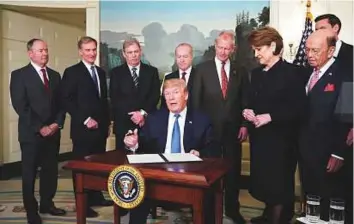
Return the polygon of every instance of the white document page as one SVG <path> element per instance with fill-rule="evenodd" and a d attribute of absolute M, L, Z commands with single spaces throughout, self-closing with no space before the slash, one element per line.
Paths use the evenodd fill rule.
<path fill-rule="evenodd" d="M 193 154 L 189 153 L 167 153 L 162 155 L 170 162 L 187 162 L 198 161 L 202 161 L 202 159 L 198 157 Z"/>
<path fill-rule="evenodd" d="M 130 164 L 134 164 L 151 163 L 165 163 L 164 158 L 163 160 L 159 154 L 130 154 L 132 155 L 127 155 L 128 160 Z"/>
<path fill-rule="evenodd" d="M 314 224 L 310 222 L 308 221 L 307 221 L 306 217 L 299 217 L 301 218 L 297 218 L 297 220 L 303 223 L 308 224 Z M 328 224 L 328 222 L 322 220 L 318 220 L 320 221 L 316 222 L 316 224 Z"/>

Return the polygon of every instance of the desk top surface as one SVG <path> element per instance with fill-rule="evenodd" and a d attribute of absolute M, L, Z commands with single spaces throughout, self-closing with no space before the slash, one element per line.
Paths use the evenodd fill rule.
<path fill-rule="evenodd" d="M 202 186 L 207 187 L 224 176 L 231 167 L 231 163 L 227 159 L 213 158 L 206 158 L 201 162 L 166 163 L 144 164 L 130 164 L 131 165 L 139 169 L 145 179 L 159 181 L 163 181 L 187 184 Z M 126 155 L 126 153 L 120 150 L 115 150 L 100 154 L 88 156 L 83 160 L 73 160 L 68 162 L 63 168 L 73 170 L 77 172 L 102 175 L 108 176 L 111 171 L 118 166 L 124 164 L 129 165 Z"/>

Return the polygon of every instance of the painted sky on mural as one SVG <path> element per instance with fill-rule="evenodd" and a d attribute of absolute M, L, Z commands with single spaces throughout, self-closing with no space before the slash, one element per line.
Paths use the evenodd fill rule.
<path fill-rule="evenodd" d="M 108 1 L 101 2 L 101 30 L 121 31 L 123 30 L 130 33 L 141 34 L 141 28 L 150 23 L 158 21 L 163 27 L 167 33 L 177 32 L 180 28 L 182 24 L 189 24 L 195 26 L 207 37 L 213 29 L 227 29 L 234 28 L 236 24 L 235 18 L 236 14 L 245 10 L 249 11 L 251 18 L 257 16 L 264 6 L 268 6 L 269 1 L 182 1 Z"/>
<path fill-rule="evenodd" d="M 140 41 L 143 48 L 144 55 L 154 66 L 161 67 L 170 66 L 174 61 L 174 50 L 177 45 L 182 42 L 190 43 L 194 49 L 194 56 L 201 56 L 207 48 L 213 44 L 215 39 L 221 30 L 230 30 L 234 31 L 236 26 L 236 15 L 244 11 L 249 13 L 249 18 L 257 18 L 263 7 L 269 6 L 269 1 L 100 1 L 100 19 L 101 41 L 108 44 L 110 48 L 122 49 L 122 41 L 130 37 L 135 37 Z"/>

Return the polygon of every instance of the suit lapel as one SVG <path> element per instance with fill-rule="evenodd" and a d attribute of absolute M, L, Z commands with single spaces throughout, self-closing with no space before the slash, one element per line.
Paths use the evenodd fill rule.
<path fill-rule="evenodd" d="M 237 78 L 236 68 L 231 64 L 230 64 L 229 77 L 228 85 L 227 89 L 226 100 L 227 101 L 231 98 L 229 97 L 236 95 L 236 94 L 238 90 L 238 82 L 239 82 Z M 229 62 L 231 63 L 231 61 Z"/>
<path fill-rule="evenodd" d="M 105 98 L 106 96 L 106 78 L 102 71 L 96 66 L 96 68 L 100 82 L 100 94 L 101 92 L 100 97 L 103 98 L 101 97 Z"/>
<path fill-rule="evenodd" d="M 131 72 L 127 63 L 125 63 L 124 66 L 125 71 L 124 72 L 122 75 L 124 75 L 124 79 L 127 81 L 123 83 L 126 85 L 129 85 L 130 87 L 131 88 L 136 89 L 133 79 Z M 140 77 L 142 66 L 140 66 L 140 70 L 138 76 L 139 84 L 140 82 Z"/>
<path fill-rule="evenodd" d="M 90 72 L 84 63 L 82 61 L 80 62 L 81 68 L 82 70 L 86 80 L 88 80 L 91 84 L 93 90 L 95 90 L 95 92 L 98 98 L 100 97 L 96 86 L 95 85 L 94 81 L 93 80 Z M 99 74 L 99 72 L 97 68 L 97 66 L 95 66 L 96 68 L 97 73 L 99 78 L 100 78 L 100 86 L 101 88 L 102 84 L 101 78 Z M 102 91 L 102 88 L 101 89 Z"/>
<path fill-rule="evenodd" d="M 313 87 L 309 93 L 310 94 L 314 93 L 321 94 L 323 93 L 325 89 L 328 84 L 334 84 L 337 77 L 339 77 L 340 74 L 335 74 L 336 66 L 335 62 L 334 64 L 331 65 L 327 70 L 316 83 Z"/>
<path fill-rule="evenodd" d="M 219 97 L 223 100 L 224 100 L 221 87 L 218 73 L 215 61 L 214 59 L 211 64 L 210 73 L 206 73 L 209 74 L 209 78 L 208 79 L 214 84 L 212 85 L 216 92 L 217 91 L 219 93 Z"/>
<path fill-rule="evenodd" d="M 55 88 L 56 85 L 55 80 L 56 82 L 55 77 L 52 71 L 52 70 L 47 68 L 47 73 L 49 78 L 49 82 L 50 96 L 53 96 L 53 92 Z"/>
<path fill-rule="evenodd" d="M 164 153 L 167 141 L 168 126 L 169 112 L 167 109 L 161 109 L 163 110 L 161 118 L 161 122 L 156 123 L 156 125 L 160 125 L 159 129 L 160 131 L 160 143 L 159 141 L 160 147 L 160 153 Z"/>
<path fill-rule="evenodd" d="M 190 92 L 191 93 L 193 86 L 193 79 L 195 70 L 196 69 L 192 68 L 190 74 L 188 82 L 187 87 Z"/>
<path fill-rule="evenodd" d="M 43 81 L 42 80 L 35 68 L 30 64 L 28 66 L 29 72 L 32 77 L 33 84 L 38 87 L 41 91 L 43 95 L 44 96 L 48 96 L 50 95 L 46 92 Z"/>
<path fill-rule="evenodd" d="M 187 113 L 185 121 L 184 131 L 183 142 L 184 148 L 186 153 L 190 151 L 191 142 L 193 138 L 193 114 L 191 109 L 187 109 Z"/>

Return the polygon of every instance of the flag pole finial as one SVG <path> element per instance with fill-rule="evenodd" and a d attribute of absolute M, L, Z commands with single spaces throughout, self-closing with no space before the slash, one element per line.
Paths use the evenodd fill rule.
<path fill-rule="evenodd" d="M 311 12 L 311 0 L 307 0 L 307 5 L 306 3 L 307 10 L 306 17 L 312 20 L 313 20 L 313 16 Z"/>

